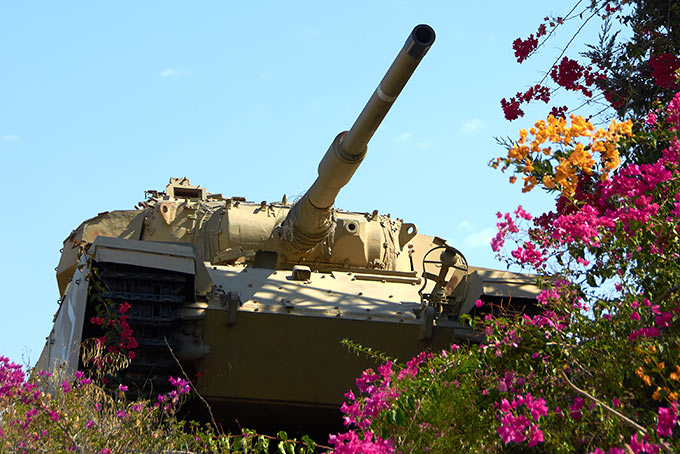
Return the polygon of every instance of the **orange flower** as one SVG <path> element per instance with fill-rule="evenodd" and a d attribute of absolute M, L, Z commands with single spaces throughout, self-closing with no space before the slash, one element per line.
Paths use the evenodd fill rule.
<path fill-rule="evenodd" d="M 514 165 L 518 171 L 524 175 L 524 193 L 529 191 L 538 183 L 532 178 L 535 161 L 549 160 L 555 170 L 553 174 L 538 175 L 546 189 L 556 188 L 566 195 L 573 195 L 579 178 L 582 173 L 591 174 L 596 171 L 600 174 L 600 178 L 603 182 L 621 163 L 616 143 L 623 137 L 632 135 L 632 120 L 620 123 L 613 120 L 606 130 L 602 128 L 596 130 L 592 123 L 580 116 L 570 115 L 570 122 L 563 118 L 549 115 L 547 121 L 539 120 L 529 130 L 523 129 L 519 131 L 519 138 L 516 146 L 509 149 L 507 157 L 501 159 L 504 163 L 503 170 Z M 562 148 L 564 157 L 556 158 L 550 146 L 543 144 L 557 144 Z M 599 153 L 599 165 L 592 154 Z M 491 165 L 496 167 L 500 161 Z"/>

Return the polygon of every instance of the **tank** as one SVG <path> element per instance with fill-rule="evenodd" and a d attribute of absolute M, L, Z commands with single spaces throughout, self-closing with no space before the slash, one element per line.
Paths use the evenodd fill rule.
<path fill-rule="evenodd" d="M 334 208 L 334 200 L 366 156 L 368 142 L 436 37 L 429 25 L 417 25 L 353 125 L 335 138 L 318 166 L 318 178 L 298 201 L 253 202 L 208 191 L 184 178 L 171 178 L 164 191 L 146 191 L 146 198 L 133 209 L 101 213 L 83 222 L 65 240 L 56 275 L 61 296 L 59 309 L 36 368 L 41 369 L 63 368 L 70 374 L 83 366 L 81 355 L 85 339 L 102 336 L 102 327 L 95 323 L 103 301 L 125 314 L 134 337 L 134 358 L 121 376 L 131 389 L 160 389 L 170 375 L 188 374 L 218 419 L 227 425 L 237 421 L 247 427 L 301 427 L 308 431 L 330 429 L 340 423 L 339 408 L 344 396 L 362 370 L 376 364 L 351 352 L 340 342 L 345 338 L 404 360 L 424 351 L 446 348 L 455 343 L 480 340 L 459 318 L 475 310 L 478 299 L 517 307 L 532 307 L 539 290 L 534 276 L 469 266 L 463 254 L 443 239 L 419 233 L 415 224 L 374 211 L 370 213 L 344 211 Z M 191 411 L 200 416 L 206 409 L 198 400 Z"/>

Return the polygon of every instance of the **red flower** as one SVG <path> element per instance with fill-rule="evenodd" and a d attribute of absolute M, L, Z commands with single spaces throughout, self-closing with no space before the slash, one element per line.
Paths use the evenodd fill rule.
<path fill-rule="evenodd" d="M 524 115 L 524 112 L 520 108 L 520 103 L 513 97 L 509 101 L 504 98 L 501 101 L 502 108 L 504 112 L 505 118 L 510 121 L 514 120 Z"/>
<path fill-rule="evenodd" d="M 124 314 L 130 309 L 131 305 L 127 302 L 125 302 L 120 306 L 119 311 L 122 314 Z"/>
<path fill-rule="evenodd" d="M 537 32 L 537 37 L 539 37 L 543 36 L 547 33 L 547 29 L 545 24 L 541 24 Z"/>
<path fill-rule="evenodd" d="M 525 41 L 518 37 L 513 43 L 513 47 L 515 55 L 517 59 L 518 63 L 522 63 L 538 46 L 538 41 L 532 33 Z"/>
<path fill-rule="evenodd" d="M 566 118 L 566 113 L 568 109 L 567 106 L 563 106 L 559 107 L 553 106 L 550 112 L 550 115 L 552 115 L 557 118 Z"/>
<path fill-rule="evenodd" d="M 652 75 L 655 79 L 655 83 L 662 88 L 675 88 L 679 86 L 676 72 L 680 67 L 680 58 L 668 53 L 653 55 L 650 58 L 649 64 L 652 70 Z"/>

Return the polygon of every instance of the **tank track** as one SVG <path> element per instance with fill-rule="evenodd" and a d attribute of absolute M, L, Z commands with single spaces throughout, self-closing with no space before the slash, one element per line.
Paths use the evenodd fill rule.
<path fill-rule="evenodd" d="M 127 312 L 128 323 L 139 346 L 135 350 L 135 357 L 127 368 L 121 374 L 122 381 L 140 390 L 153 389 L 155 393 L 169 388 L 168 377 L 183 376 L 180 368 L 172 354 L 180 358 L 187 336 L 196 338 L 200 343 L 201 331 L 201 317 L 187 320 L 185 313 L 195 308 L 194 284 L 192 275 L 170 271 L 113 263 L 96 263 L 99 281 L 104 285 L 104 290 L 98 294 L 112 303 L 116 309 L 126 302 L 130 304 L 130 308 Z M 101 328 L 94 326 L 90 323 L 90 317 L 95 315 L 97 303 L 88 300 L 88 305 L 83 338 L 101 336 Z M 190 364 L 181 364 L 189 375 L 194 375 Z"/>

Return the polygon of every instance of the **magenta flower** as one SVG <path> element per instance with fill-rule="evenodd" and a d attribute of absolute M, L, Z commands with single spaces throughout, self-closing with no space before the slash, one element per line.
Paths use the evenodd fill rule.
<path fill-rule="evenodd" d="M 362 439 L 356 432 L 350 430 L 345 434 L 331 435 L 328 442 L 335 447 L 329 454 L 390 454 L 394 453 L 394 447 L 391 440 L 384 440 L 376 434 L 375 438 L 371 431 L 366 431 Z"/>
<path fill-rule="evenodd" d="M 656 430 L 659 437 L 672 437 L 673 433 L 672 430 L 677 424 L 677 413 L 675 401 L 670 408 L 660 407 L 658 409 L 658 414 Z"/>
<path fill-rule="evenodd" d="M 64 393 L 69 393 L 67 392 L 71 391 L 71 388 L 68 382 L 67 381 L 63 381 L 60 385 Z"/>
<path fill-rule="evenodd" d="M 647 125 L 654 125 L 657 121 L 657 116 L 653 110 L 649 110 L 645 121 Z"/>
<path fill-rule="evenodd" d="M 530 434 L 528 446 L 530 448 L 536 446 L 540 443 L 544 442 L 544 437 L 543 433 L 538 426 L 534 424 L 535 425 L 531 425 L 530 430 L 529 429 Z"/>

